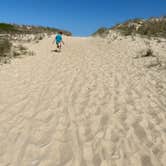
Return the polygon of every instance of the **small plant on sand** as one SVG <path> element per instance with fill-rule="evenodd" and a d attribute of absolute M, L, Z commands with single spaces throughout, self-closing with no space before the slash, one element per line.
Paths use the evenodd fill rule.
<path fill-rule="evenodd" d="M 150 68 L 157 67 L 161 67 L 162 65 L 162 64 L 159 58 L 157 56 L 154 61 L 152 61 L 144 67 Z"/>
<path fill-rule="evenodd" d="M 22 45 L 17 45 L 19 46 L 15 46 L 13 53 L 13 57 L 19 57 L 23 55 L 26 55 L 33 56 L 36 54 L 34 52 L 29 50 L 25 47 Z"/>
<path fill-rule="evenodd" d="M 14 49 L 13 56 L 16 57 L 20 56 L 21 55 L 26 55 L 28 53 L 28 49 L 22 45 L 17 45 L 19 46 L 15 46 Z"/>
<path fill-rule="evenodd" d="M 138 52 L 138 54 L 134 57 L 135 59 L 139 58 L 152 57 L 156 57 L 154 54 L 153 50 L 151 48 L 148 48 L 144 49 Z"/>
<path fill-rule="evenodd" d="M 24 51 L 28 49 L 22 45 L 19 45 L 18 47 L 20 51 Z"/>
<path fill-rule="evenodd" d="M 142 52 L 144 53 L 140 56 L 142 57 L 155 57 L 155 56 L 152 49 L 149 48 L 144 51 L 146 52 Z"/>
<path fill-rule="evenodd" d="M 157 41 L 157 43 L 161 43 L 162 42 L 159 38 Z"/>
<path fill-rule="evenodd" d="M 12 44 L 6 39 L 0 39 L 0 62 L 5 63 L 7 63 L 9 58 L 11 57 L 11 50 Z"/>
<path fill-rule="evenodd" d="M 1 40 L 0 43 L 0 55 L 1 57 L 4 56 L 8 56 L 6 55 L 10 52 L 11 48 L 11 44 L 6 38 L 5 40 Z"/>
<path fill-rule="evenodd" d="M 41 35 L 38 39 L 38 40 L 42 40 L 43 38 Z"/>

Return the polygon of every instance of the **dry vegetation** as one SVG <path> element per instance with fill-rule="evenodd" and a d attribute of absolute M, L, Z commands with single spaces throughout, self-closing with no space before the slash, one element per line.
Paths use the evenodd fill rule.
<path fill-rule="evenodd" d="M 165 49 L 163 49 L 161 44 L 157 46 L 158 41 L 152 40 L 145 39 L 147 40 L 141 43 L 144 48 L 140 48 L 138 52 L 133 56 L 134 62 L 142 67 L 143 67 L 147 69 L 152 69 L 160 71 L 164 70 L 165 72 L 166 66 L 166 58 L 164 52 Z"/>
<path fill-rule="evenodd" d="M 162 37 L 166 38 L 166 17 L 162 17 L 158 18 L 152 18 L 145 20 L 141 19 L 137 19 L 129 20 L 122 24 L 119 24 L 113 27 L 112 29 L 118 30 L 121 31 L 122 34 L 126 36 L 128 35 L 137 34 L 150 37 Z"/>
<path fill-rule="evenodd" d="M 119 31 L 122 35 L 126 36 L 131 35 L 135 35 L 137 34 L 148 37 L 159 37 L 166 38 L 166 16 L 162 16 L 164 17 L 155 18 L 151 18 L 146 20 L 137 18 L 138 19 L 132 19 L 125 22 L 121 24 L 118 24 L 111 28 L 101 28 L 94 33 L 93 35 L 98 35 L 103 37 L 110 32 L 108 31 L 110 30 L 114 30 Z"/>
<path fill-rule="evenodd" d="M 49 34 L 56 33 L 60 31 L 64 32 L 62 33 L 68 36 L 70 36 L 73 34 L 70 32 L 65 30 L 61 30 L 56 28 L 47 27 L 39 26 L 21 25 L 11 24 L 4 23 L 0 23 L 0 34 L 12 34 L 10 35 L 19 34 L 38 34 L 45 33 Z"/>
<path fill-rule="evenodd" d="M 21 57 L 23 55 L 30 55 L 30 56 L 34 55 L 34 52 L 33 52 L 29 50 L 25 47 L 24 46 L 19 44 L 20 45 L 14 45 L 10 42 L 9 41 L 7 38 L 3 39 L 4 38 L 0 38 L 0 64 L 10 63 L 8 62 L 10 62 L 12 58 Z"/>
<path fill-rule="evenodd" d="M 6 63 L 7 62 L 10 57 L 11 59 L 11 50 L 12 44 L 6 39 L 0 38 L 0 63 Z"/>

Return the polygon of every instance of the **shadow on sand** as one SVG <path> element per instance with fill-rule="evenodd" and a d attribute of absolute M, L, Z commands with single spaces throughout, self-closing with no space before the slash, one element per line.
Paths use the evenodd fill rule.
<path fill-rule="evenodd" d="M 62 51 L 56 49 L 55 50 L 51 50 L 51 52 L 57 52 L 58 53 Z"/>

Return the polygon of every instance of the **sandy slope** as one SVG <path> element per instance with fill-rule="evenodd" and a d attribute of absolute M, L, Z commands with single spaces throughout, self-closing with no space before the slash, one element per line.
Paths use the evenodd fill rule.
<path fill-rule="evenodd" d="M 68 38 L 64 39 L 66 44 L 61 54 L 52 51 L 56 48 L 51 44 L 52 39 L 45 39 L 38 44 L 31 44 L 27 46 L 36 52 L 36 56 L 15 60 L 11 64 L 0 67 L 0 166 L 164 166 L 166 162 L 166 70 L 159 70 L 143 67 L 148 58 L 136 59 L 133 58 L 143 45 L 141 39 L 132 42 L 131 39 L 116 40 L 111 43 L 101 39 L 85 38 Z M 154 49 L 160 49 L 162 55 L 166 53 L 158 46 L 154 45 Z"/>

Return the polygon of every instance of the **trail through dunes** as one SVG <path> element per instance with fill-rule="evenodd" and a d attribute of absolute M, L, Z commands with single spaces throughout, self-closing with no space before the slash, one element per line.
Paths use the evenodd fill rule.
<path fill-rule="evenodd" d="M 95 38 L 83 38 L 65 37 L 65 45 L 61 53 L 55 53 L 55 45 L 52 45 L 52 38 L 44 39 L 40 43 L 27 45 L 30 49 L 36 52 L 36 56 L 33 56 L 15 60 L 10 64 L 0 67 L 0 166 L 165 166 L 166 162 L 166 70 L 159 71 L 143 67 L 133 58 L 140 47 L 137 42 L 132 42 L 127 39 L 113 41 L 112 43 L 108 43 L 104 40 Z"/>

